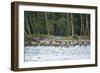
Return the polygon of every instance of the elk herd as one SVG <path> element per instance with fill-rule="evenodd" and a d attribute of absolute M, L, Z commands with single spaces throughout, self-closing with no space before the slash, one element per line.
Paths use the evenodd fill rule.
<path fill-rule="evenodd" d="M 44 40 L 36 39 L 30 39 L 32 40 L 28 41 L 28 45 L 35 46 L 56 46 L 54 47 L 59 46 L 72 47 L 74 47 L 78 45 L 81 47 L 81 46 L 85 46 L 90 45 L 90 40 L 55 40 L 43 39 Z"/>

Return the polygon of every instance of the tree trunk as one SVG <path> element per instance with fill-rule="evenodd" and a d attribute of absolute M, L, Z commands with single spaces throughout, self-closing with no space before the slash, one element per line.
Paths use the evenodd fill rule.
<path fill-rule="evenodd" d="M 28 13 L 26 13 L 26 17 L 27 23 L 27 28 L 29 35 L 31 33 L 30 30 L 30 28 L 28 20 Z"/>
<path fill-rule="evenodd" d="M 74 35 L 74 27 L 73 20 L 73 16 L 71 12 L 71 19 L 72 31 L 72 38 Z"/>
<path fill-rule="evenodd" d="M 87 35 L 89 35 L 89 26 L 88 19 L 88 15 L 86 15 L 86 26 L 87 30 L 86 28 L 87 31 Z"/>
<path fill-rule="evenodd" d="M 60 30 L 61 28 L 60 33 L 60 35 L 64 34 L 63 28 L 64 30 L 63 25 L 64 25 L 63 22 L 63 13 L 61 13 L 62 22 L 61 25 Z M 59 24 L 59 23 L 58 22 L 58 24 Z"/>
<path fill-rule="evenodd" d="M 29 15 L 31 14 L 28 14 L 30 22 L 30 24 L 32 27 L 33 32 L 36 33 L 35 29 L 33 25 L 32 20 L 31 18 L 33 18 Z"/>
<path fill-rule="evenodd" d="M 49 36 L 49 29 L 48 22 L 47 13 L 45 13 L 45 16 L 47 28 L 47 33 Z"/>
<path fill-rule="evenodd" d="M 69 35 L 70 31 L 69 28 L 70 30 L 69 23 L 70 25 L 69 20 L 69 14 L 67 14 L 67 24 L 68 28 L 67 26 L 68 32 L 68 37 Z"/>
<path fill-rule="evenodd" d="M 84 16 L 83 17 L 83 36 L 85 33 L 85 31 L 84 26 L 85 28 Z"/>
<path fill-rule="evenodd" d="M 82 37 L 83 33 L 83 21 L 82 14 L 80 15 L 81 17 L 81 29 L 80 34 Z"/>

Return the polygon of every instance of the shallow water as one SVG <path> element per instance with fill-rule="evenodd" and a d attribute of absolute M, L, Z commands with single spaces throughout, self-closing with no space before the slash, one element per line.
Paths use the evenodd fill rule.
<path fill-rule="evenodd" d="M 68 47 L 62 46 L 64 47 L 58 46 L 60 47 L 56 46 L 58 47 L 50 46 L 35 46 L 37 47 L 32 46 L 28 46 L 24 48 L 24 60 L 25 62 L 34 61 L 43 61 L 58 60 L 70 60 L 85 59 L 89 59 L 90 57 L 90 46 L 89 45 L 85 46 L 81 46 L 81 47 L 77 45 L 78 46 L 72 47 Z"/>

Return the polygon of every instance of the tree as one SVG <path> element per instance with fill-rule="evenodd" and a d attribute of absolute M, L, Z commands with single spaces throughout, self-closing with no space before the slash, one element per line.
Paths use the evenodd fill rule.
<path fill-rule="evenodd" d="M 28 18 L 28 15 L 26 11 L 25 15 L 25 19 L 24 24 L 25 22 L 25 28 L 29 34 L 31 33 L 30 30 L 30 26 Z M 26 31 L 25 30 L 25 32 L 26 32 Z"/>
<path fill-rule="evenodd" d="M 69 17 L 69 12 L 67 15 L 67 25 L 69 26 L 65 27 L 68 29 L 68 35 L 71 35 L 69 34 L 70 32 L 69 28 L 70 30 L 69 24 L 70 26 Z"/>
<path fill-rule="evenodd" d="M 71 12 L 71 24 L 72 28 L 71 26 L 72 32 L 72 38 L 74 34 L 74 29 L 73 18 L 73 14 Z"/>
<path fill-rule="evenodd" d="M 88 19 L 88 15 L 86 13 L 86 25 L 87 35 L 89 35 L 89 24 Z"/>
<path fill-rule="evenodd" d="M 83 25 L 83 21 L 82 14 L 80 14 L 81 22 L 81 29 L 80 34 L 82 37 L 83 33 L 83 28 L 84 30 Z"/>
<path fill-rule="evenodd" d="M 25 15 L 24 20 L 25 28 L 23 29 L 25 29 L 24 33 L 27 34 L 32 34 L 36 35 L 40 34 L 40 35 L 44 34 L 46 35 L 61 36 L 72 36 L 72 37 L 76 35 L 79 36 L 86 36 L 90 34 L 90 15 L 88 14 L 70 13 L 65 13 L 49 12 L 39 12 L 25 11 L 24 14 Z"/>
<path fill-rule="evenodd" d="M 33 17 L 32 13 L 27 13 L 27 15 L 29 19 L 30 23 L 30 27 L 32 31 L 36 34 L 36 33 L 33 21 L 33 19 L 32 21 Z"/>
<path fill-rule="evenodd" d="M 47 33 L 49 36 L 49 28 L 48 21 L 47 12 L 45 12 L 45 17 L 47 28 Z"/>

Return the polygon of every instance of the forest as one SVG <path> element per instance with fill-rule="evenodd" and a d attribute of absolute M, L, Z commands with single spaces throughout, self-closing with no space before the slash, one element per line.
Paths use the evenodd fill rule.
<path fill-rule="evenodd" d="M 35 11 L 24 11 L 24 34 L 25 44 L 29 44 L 30 41 L 36 42 L 40 40 L 46 39 L 50 40 L 54 39 L 55 40 L 85 40 L 83 39 L 88 40 L 90 39 L 90 14 L 74 13 L 69 13 L 53 12 L 41 12 L 37 11 L 39 12 Z"/>

